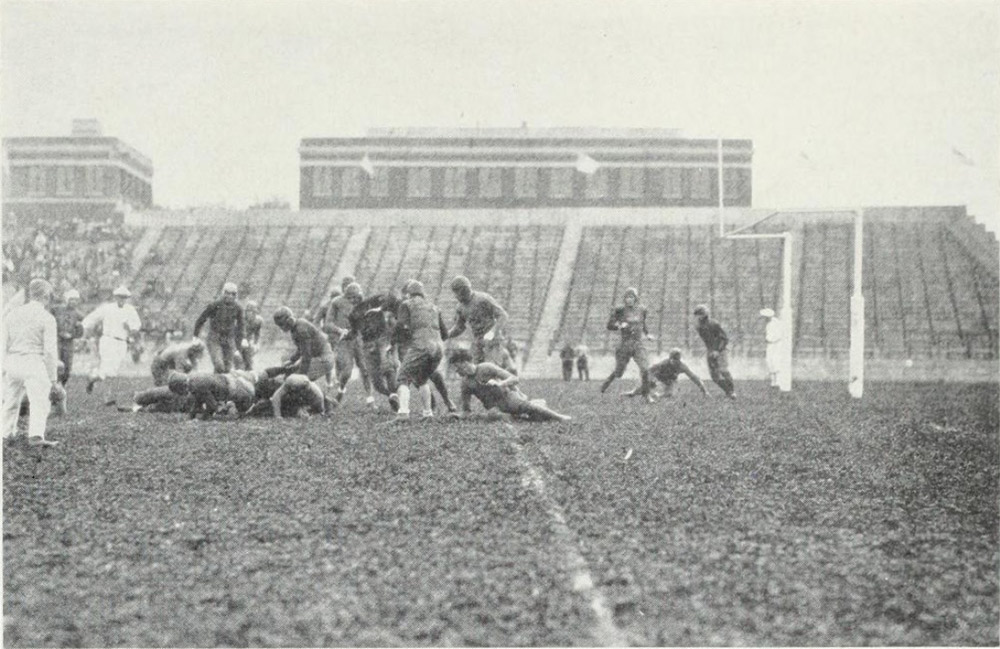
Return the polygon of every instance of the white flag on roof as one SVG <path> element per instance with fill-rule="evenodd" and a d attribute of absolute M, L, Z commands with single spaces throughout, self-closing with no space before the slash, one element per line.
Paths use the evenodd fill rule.
<path fill-rule="evenodd" d="M 598 162 L 585 153 L 580 152 L 578 155 L 576 163 L 576 169 L 580 172 L 589 175 L 595 173 L 600 166 Z"/>
<path fill-rule="evenodd" d="M 368 154 L 366 152 L 360 162 L 360 167 L 365 171 L 368 176 L 374 176 L 375 170 L 374 166 Z"/>

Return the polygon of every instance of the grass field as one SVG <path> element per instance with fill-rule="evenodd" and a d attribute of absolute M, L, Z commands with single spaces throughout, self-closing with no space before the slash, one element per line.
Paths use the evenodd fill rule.
<path fill-rule="evenodd" d="M 569 424 L 527 424 L 479 419 L 377 427 L 390 415 L 365 411 L 355 391 L 333 419 L 190 422 L 181 415 L 122 414 L 101 405 L 74 381 L 70 415 L 50 421 L 50 437 L 62 441 L 56 450 L 39 450 L 17 443 L 4 445 L 4 629 L 6 646 L 477 645 L 996 645 L 998 641 L 998 498 L 998 384 L 869 383 L 863 402 L 850 400 L 843 384 L 798 383 L 793 394 L 771 393 L 760 383 L 739 383 L 740 402 L 704 398 L 684 383 L 678 397 L 652 405 L 597 391 L 597 384 L 527 381 L 526 392 L 575 417 Z"/>

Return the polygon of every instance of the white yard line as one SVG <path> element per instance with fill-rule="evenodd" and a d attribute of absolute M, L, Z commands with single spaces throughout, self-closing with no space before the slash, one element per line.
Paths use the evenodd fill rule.
<path fill-rule="evenodd" d="M 508 433 L 507 440 L 514 450 L 515 456 L 522 470 L 522 486 L 531 488 L 541 501 L 550 520 L 550 525 L 565 562 L 565 566 L 569 574 L 573 589 L 588 599 L 595 618 L 595 625 L 591 633 L 596 646 L 622 647 L 629 646 L 625 633 L 615 625 L 611 612 L 608 608 L 603 595 L 595 585 L 586 561 L 579 551 L 576 536 L 568 526 L 562 509 L 547 492 L 544 480 L 539 472 L 528 460 L 523 447 L 513 436 L 513 425 L 505 424 Z"/>

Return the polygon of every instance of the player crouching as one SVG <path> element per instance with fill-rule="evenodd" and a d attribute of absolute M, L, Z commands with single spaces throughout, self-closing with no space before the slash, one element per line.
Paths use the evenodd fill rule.
<path fill-rule="evenodd" d="M 257 373 L 237 371 L 226 374 L 212 374 L 208 373 L 186 374 L 173 373 L 168 380 L 168 386 L 171 392 L 180 397 L 189 396 L 189 418 L 194 419 L 200 417 L 207 420 L 218 413 L 230 402 L 234 404 L 238 413 L 243 413 L 250 409 L 256 399 L 255 381 Z"/>
<path fill-rule="evenodd" d="M 273 416 L 276 420 L 288 417 L 297 417 L 305 413 L 309 415 L 321 415 L 328 411 L 328 400 L 319 386 L 303 374 L 284 374 L 285 368 L 280 367 L 267 369 L 259 378 L 256 384 L 256 403 L 242 416 Z"/>
<path fill-rule="evenodd" d="M 475 364 L 470 353 L 464 350 L 456 350 L 450 357 L 450 366 L 462 377 L 461 392 L 461 405 L 463 414 L 471 412 L 471 397 L 475 396 L 487 410 L 495 408 L 501 412 L 509 414 L 518 419 L 525 419 L 531 421 L 570 421 L 571 417 L 561 414 L 550 409 L 540 400 L 531 401 L 518 387 L 519 378 L 493 363 L 486 362 Z"/>
<path fill-rule="evenodd" d="M 668 357 L 650 367 L 648 371 L 650 391 L 650 396 L 653 396 L 652 389 L 658 381 L 663 385 L 664 391 L 660 396 L 672 397 L 678 379 L 681 374 L 687 375 L 690 380 L 695 383 L 704 395 L 708 397 L 708 390 L 702 381 L 681 359 L 682 351 L 674 347 L 670 352 Z M 642 394 L 642 385 L 624 394 L 629 397 L 637 396 Z"/>

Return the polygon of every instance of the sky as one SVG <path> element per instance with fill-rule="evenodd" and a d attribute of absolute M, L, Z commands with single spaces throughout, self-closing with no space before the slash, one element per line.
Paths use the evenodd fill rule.
<path fill-rule="evenodd" d="M 781 208 L 881 205 L 962 205 L 994 232 L 1000 225 L 1000 3 L 989 1 L 727 1 L 675 2 L 563 0 L 262 1 L 92 0 L 4 2 L 0 6 L 0 126 L 3 136 L 68 135 L 73 118 L 97 117 L 106 134 L 121 138 L 153 159 L 155 203 L 172 209 L 213 203 L 241 207 L 278 196 L 298 206 L 298 144 L 303 137 L 357 136 L 371 127 L 652 127 L 681 129 L 684 135 L 754 140 L 754 206 Z"/>

